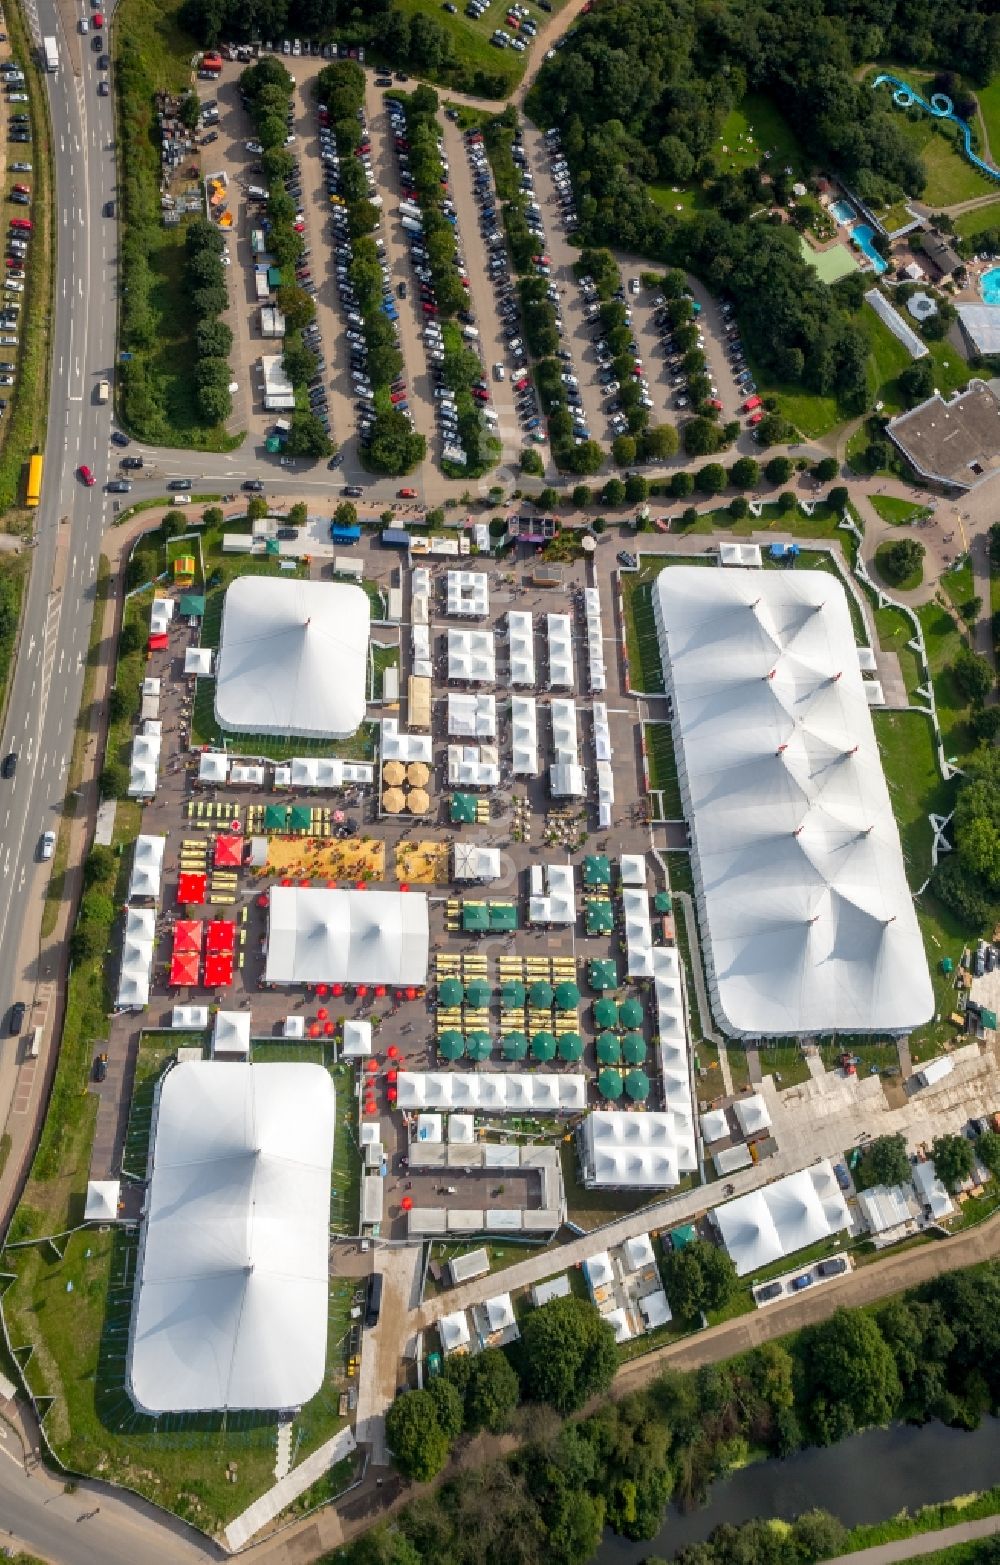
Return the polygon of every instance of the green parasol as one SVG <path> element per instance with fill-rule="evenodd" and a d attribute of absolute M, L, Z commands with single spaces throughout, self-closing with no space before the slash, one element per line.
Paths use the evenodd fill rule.
<path fill-rule="evenodd" d="M 549 1032 L 543 1031 L 532 1035 L 530 1050 L 533 1058 L 540 1061 L 551 1061 L 556 1053 L 557 1046 L 555 1037 Z"/>
<path fill-rule="evenodd" d="M 561 1060 L 571 1063 L 579 1061 L 582 1057 L 584 1048 L 583 1040 L 578 1033 L 566 1033 L 558 1036 L 557 1043 L 558 1054 Z"/>
<path fill-rule="evenodd" d="M 465 1052 L 465 1041 L 461 1032 L 454 1030 L 446 1030 L 438 1040 L 438 1050 L 445 1059 L 452 1061 L 460 1059 Z"/>
<path fill-rule="evenodd" d="M 531 984 L 529 991 L 529 997 L 531 1006 L 536 1009 L 550 1009 L 553 1003 L 554 993 L 552 985 L 545 981 L 537 981 Z"/>
<path fill-rule="evenodd" d="M 645 1071 L 640 1069 L 636 1069 L 629 1072 L 625 1079 L 625 1090 L 630 1098 L 634 1101 L 645 1101 L 649 1094 L 650 1088 L 649 1078 Z"/>
<path fill-rule="evenodd" d="M 466 986 L 466 1004 L 474 1008 L 480 1008 L 488 1005 L 492 996 L 491 986 L 483 979 L 473 979 Z"/>
<path fill-rule="evenodd" d="M 483 1061 L 490 1057 L 492 1050 L 492 1040 L 489 1033 L 478 1031 L 470 1034 L 466 1041 L 466 1047 L 469 1058 L 475 1061 Z"/>
<path fill-rule="evenodd" d="M 623 1090 L 622 1079 L 620 1073 L 611 1069 L 605 1069 L 599 1074 L 597 1082 L 598 1088 L 602 1095 L 608 1099 L 619 1099 Z"/>
<path fill-rule="evenodd" d="M 520 1061 L 526 1058 L 528 1050 L 528 1041 L 526 1035 L 522 1032 L 515 1031 L 507 1034 L 501 1040 L 501 1051 L 504 1059 L 511 1061 Z"/>
<path fill-rule="evenodd" d="M 524 984 L 517 980 L 507 980 L 501 986 L 501 1005 L 504 1010 L 515 1010 L 523 1008 L 525 1003 L 526 993 Z"/>
<path fill-rule="evenodd" d="M 610 959 L 594 959 L 588 965 L 588 980 L 591 987 L 596 991 L 604 991 L 618 988 L 618 977 L 616 963 Z"/>
<path fill-rule="evenodd" d="M 603 1029 L 616 1027 L 618 1020 L 618 1006 L 614 1000 L 604 996 L 594 1002 L 593 1009 L 594 1019 L 596 1026 Z"/>
<path fill-rule="evenodd" d="M 620 1062 L 621 1054 L 621 1047 L 618 1039 L 614 1033 L 604 1032 L 598 1036 L 596 1044 L 597 1061 L 603 1065 L 615 1065 Z"/>
<path fill-rule="evenodd" d="M 442 980 L 438 987 L 438 1004 L 447 1008 L 455 1008 L 461 1004 L 464 996 L 464 986 L 458 978 L 449 977 Z"/>
<path fill-rule="evenodd" d="M 576 984 L 571 981 L 560 982 L 555 991 L 555 1003 L 557 1008 L 562 1011 L 570 1011 L 575 1009 L 580 1000 L 580 992 Z"/>
<path fill-rule="evenodd" d="M 622 1003 L 619 1010 L 619 1019 L 622 1025 L 630 1029 L 640 1027 L 643 1019 L 643 1008 L 639 1001 L 633 998 L 629 998 Z"/>
<path fill-rule="evenodd" d="M 646 1045 L 642 1034 L 635 1030 L 626 1034 L 622 1041 L 622 1054 L 626 1063 L 633 1066 L 642 1064 L 646 1056 Z"/>

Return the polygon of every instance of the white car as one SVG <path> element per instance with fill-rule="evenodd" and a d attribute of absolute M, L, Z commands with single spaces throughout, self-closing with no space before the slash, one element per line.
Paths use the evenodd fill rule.
<path fill-rule="evenodd" d="M 493 375 L 495 380 L 499 382 L 505 380 L 505 369 L 504 364 L 498 361 L 493 364 Z"/>
<path fill-rule="evenodd" d="M 40 852 L 42 860 L 49 860 L 53 857 L 56 840 L 56 836 L 55 832 L 51 830 L 47 830 L 42 835 Z"/>
<path fill-rule="evenodd" d="M 88 19 L 85 17 L 80 19 L 79 26 L 79 31 L 83 36 L 89 32 L 89 24 Z"/>

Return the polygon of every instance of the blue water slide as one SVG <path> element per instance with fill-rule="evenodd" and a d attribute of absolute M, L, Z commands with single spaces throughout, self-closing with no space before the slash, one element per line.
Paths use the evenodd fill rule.
<path fill-rule="evenodd" d="M 881 73 L 873 83 L 873 90 L 887 83 L 893 88 L 893 103 L 904 109 L 917 106 L 935 118 L 952 122 L 958 127 L 962 137 L 965 153 L 970 162 L 989 178 L 1000 182 L 1000 170 L 978 156 L 973 149 L 971 126 L 955 113 L 952 100 L 944 93 L 936 93 L 928 100 L 907 83 L 891 74 Z"/>

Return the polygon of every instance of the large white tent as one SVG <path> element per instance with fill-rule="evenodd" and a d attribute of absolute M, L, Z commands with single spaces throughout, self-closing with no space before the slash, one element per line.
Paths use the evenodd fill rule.
<path fill-rule="evenodd" d="M 428 925 L 427 902 L 425 894 L 274 886 L 269 898 L 269 932 L 265 979 L 270 983 L 359 982 L 392 985 L 421 985 L 426 981 L 428 952 Z"/>
<path fill-rule="evenodd" d="M 128 891 L 128 899 L 157 899 L 160 894 L 166 838 L 163 834 L 140 834 L 135 841 L 134 856 Z"/>
<path fill-rule="evenodd" d="M 714 1008 L 723 1029 L 736 1036 L 908 1031 L 933 1014 L 933 994 L 859 666 L 851 619 L 843 588 L 828 573 L 706 570 L 683 566 L 661 573 L 654 585 L 654 605 L 666 682 L 675 709 L 678 771 L 684 810 L 692 835 L 692 862 Z"/>
<path fill-rule="evenodd" d="M 507 616 L 508 632 L 509 680 L 510 686 L 534 687 L 536 677 L 533 616 L 531 612 L 510 610 Z"/>
<path fill-rule="evenodd" d="M 216 674 L 215 709 L 220 726 L 230 731 L 326 738 L 345 737 L 355 732 L 365 717 L 370 619 L 369 599 L 361 587 L 341 582 L 287 580 L 273 577 L 245 576 L 236 578 L 226 593 Z"/>
<path fill-rule="evenodd" d="M 298 1063 L 249 1065 L 205 1061 L 180 1064 L 165 1076 L 160 1092 L 128 1354 L 128 1387 L 136 1406 L 148 1412 L 294 1408 L 308 1401 L 321 1387 L 325 1370 L 328 1321 L 328 1221 L 335 1110 L 333 1083 L 323 1067 Z"/>
<path fill-rule="evenodd" d="M 589 1188 L 602 1187 L 661 1188 L 676 1185 L 684 1174 L 693 1171 L 697 1165 L 689 1095 L 686 1116 L 674 1109 L 641 1113 L 598 1110 L 589 1115 L 580 1128 L 580 1146 L 584 1183 Z"/>
<path fill-rule="evenodd" d="M 851 1227 L 851 1218 L 829 1161 L 824 1160 L 714 1209 L 712 1215 L 739 1275 L 745 1275 Z"/>
<path fill-rule="evenodd" d="M 400 1071 L 397 1078 L 397 1105 L 400 1110 L 480 1110 L 496 1112 L 533 1112 L 537 1114 L 579 1112 L 586 1108 L 586 1077 L 579 1075 L 547 1073 L 455 1072 L 414 1072 Z"/>

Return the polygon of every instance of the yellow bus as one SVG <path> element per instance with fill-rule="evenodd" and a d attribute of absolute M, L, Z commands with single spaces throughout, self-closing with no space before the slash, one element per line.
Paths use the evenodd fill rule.
<path fill-rule="evenodd" d="M 27 506 L 33 508 L 38 506 L 40 502 L 43 470 L 43 457 L 40 453 L 31 456 L 29 464 L 26 499 Z"/>

